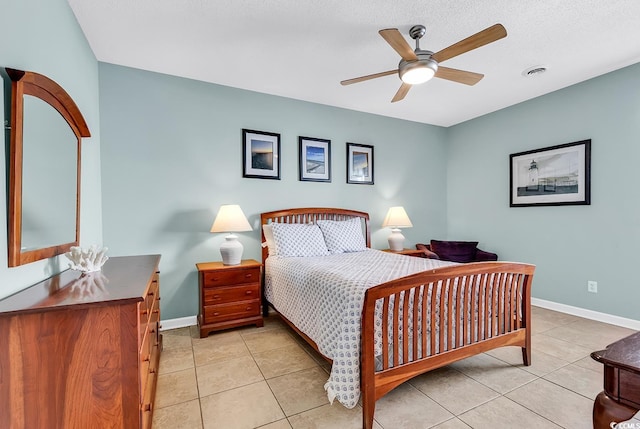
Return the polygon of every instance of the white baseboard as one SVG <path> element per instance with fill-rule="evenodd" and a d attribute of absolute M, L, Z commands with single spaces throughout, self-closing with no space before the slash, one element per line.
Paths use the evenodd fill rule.
<path fill-rule="evenodd" d="M 581 317 L 602 322 L 640 331 L 640 321 L 585 309 L 536 298 L 531 298 L 532 305 Z M 197 325 L 197 315 L 192 316 L 163 320 L 161 322 L 161 331 Z"/>
<path fill-rule="evenodd" d="M 640 321 L 590 310 L 536 298 L 531 298 L 532 305 L 573 315 L 589 319 L 611 324 L 635 330 L 640 330 Z"/>
<path fill-rule="evenodd" d="M 197 325 L 197 316 L 197 315 L 179 318 L 163 320 L 161 322 L 161 331 Z"/>

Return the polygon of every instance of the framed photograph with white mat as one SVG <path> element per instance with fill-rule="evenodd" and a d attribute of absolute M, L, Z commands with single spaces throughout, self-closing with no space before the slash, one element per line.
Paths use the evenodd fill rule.
<path fill-rule="evenodd" d="M 370 145 L 366 145 L 351 143 L 346 143 L 347 153 L 347 183 L 356 184 L 363 184 L 374 185 L 374 147 Z"/>
<path fill-rule="evenodd" d="M 243 140 L 243 177 L 250 178 L 259 178 L 280 180 L 280 134 L 244 129 L 242 130 Z"/>
<path fill-rule="evenodd" d="M 331 141 L 329 140 L 299 136 L 299 181 L 331 182 Z"/>
<path fill-rule="evenodd" d="M 510 155 L 510 207 L 539 206 L 576 205 L 590 205 L 590 188 L 591 140 L 585 140 L 517 153 Z"/>

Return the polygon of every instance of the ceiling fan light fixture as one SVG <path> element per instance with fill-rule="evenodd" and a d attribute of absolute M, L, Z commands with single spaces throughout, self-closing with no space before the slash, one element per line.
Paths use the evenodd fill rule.
<path fill-rule="evenodd" d="M 426 82 L 433 78 L 437 70 L 437 63 L 433 60 L 420 60 L 404 64 L 400 68 L 400 78 L 404 83 L 413 85 L 425 83 Z"/>

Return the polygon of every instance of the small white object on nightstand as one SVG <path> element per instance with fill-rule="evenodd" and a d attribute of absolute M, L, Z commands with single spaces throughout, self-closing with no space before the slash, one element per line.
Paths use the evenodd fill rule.
<path fill-rule="evenodd" d="M 247 219 L 239 205 L 222 205 L 219 210 L 215 220 L 211 228 L 211 232 L 230 232 L 225 238 L 225 242 L 221 244 L 220 251 L 224 265 L 239 265 L 242 259 L 243 245 L 237 239 L 238 237 L 232 232 L 240 232 L 251 231 L 252 229 Z"/>
<path fill-rule="evenodd" d="M 392 234 L 388 238 L 389 248 L 393 251 L 399 251 L 403 250 L 405 237 L 402 234 L 400 228 L 405 228 L 413 226 L 404 208 L 400 206 L 395 207 L 391 207 L 388 212 L 383 222 L 382 227 L 391 227 Z"/>

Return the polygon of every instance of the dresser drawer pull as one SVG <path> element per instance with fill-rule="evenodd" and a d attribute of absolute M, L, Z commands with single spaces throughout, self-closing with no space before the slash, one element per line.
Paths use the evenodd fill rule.
<path fill-rule="evenodd" d="M 220 295 L 218 294 L 214 295 L 213 294 L 213 299 L 219 300 L 220 299 L 221 299 Z"/>
<path fill-rule="evenodd" d="M 150 355 L 148 355 L 142 360 L 145 362 L 149 362 L 150 360 Z"/>
<path fill-rule="evenodd" d="M 148 294 L 149 296 L 153 296 L 154 294 L 153 290 L 152 292 L 151 290 Z"/>
<path fill-rule="evenodd" d="M 246 292 L 245 290 L 245 295 L 252 295 L 253 293 L 253 291 L 247 290 Z"/>
<path fill-rule="evenodd" d="M 148 314 L 148 310 L 146 309 L 142 311 L 141 314 L 142 315 L 146 315 Z"/>
<path fill-rule="evenodd" d="M 152 405 L 150 404 L 145 404 L 143 408 L 143 411 L 146 412 L 150 412 L 152 409 Z"/>
<path fill-rule="evenodd" d="M 246 275 L 245 273 L 245 278 L 250 278 L 254 275 L 253 274 L 247 273 Z"/>
<path fill-rule="evenodd" d="M 218 316 L 221 314 L 218 312 L 214 312 L 213 314 L 214 316 Z"/>
<path fill-rule="evenodd" d="M 153 311 L 154 314 L 158 314 L 160 311 L 161 310 L 157 309 Z"/>
<path fill-rule="evenodd" d="M 247 306 L 245 311 L 249 311 L 253 308 L 251 306 Z"/>
<path fill-rule="evenodd" d="M 150 374 L 154 374 L 156 373 L 156 369 L 154 368 L 150 369 L 149 372 Z"/>

